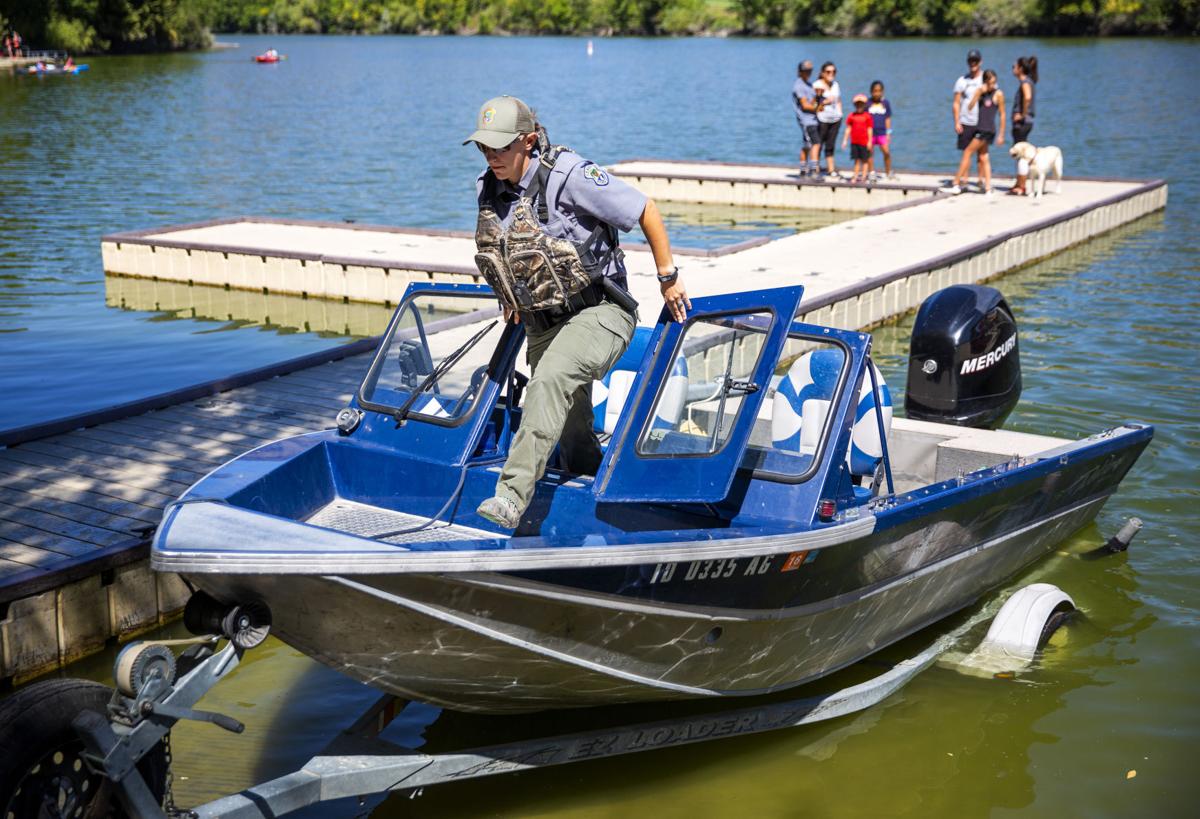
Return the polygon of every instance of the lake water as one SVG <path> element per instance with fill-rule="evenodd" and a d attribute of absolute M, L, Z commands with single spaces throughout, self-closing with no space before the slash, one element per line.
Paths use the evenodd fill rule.
<path fill-rule="evenodd" d="M 1010 428 L 1074 437 L 1129 418 L 1157 424 L 1156 439 L 1098 519 L 1025 577 L 1055 582 L 1074 596 L 1087 617 L 1061 635 L 1033 668 L 1011 680 L 977 679 L 940 664 L 883 704 L 853 718 L 773 734 L 438 788 L 387 801 L 374 816 L 722 817 L 727 816 L 1192 816 L 1198 795 L 1194 757 L 1200 735 L 1197 538 L 1198 366 L 1200 187 L 1193 169 L 1200 116 L 1177 91 L 1200 67 L 1200 47 L 1183 40 L 790 41 L 598 39 L 590 61 L 582 39 L 240 38 L 242 49 L 197 55 L 93 59 L 91 71 L 79 78 L 0 79 L 0 428 L 188 383 L 336 343 L 347 327 L 312 332 L 106 306 L 98 237 L 108 231 L 242 214 L 468 229 L 478 153 L 459 144 L 483 98 L 510 92 L 535 102 L 553 137 L 604 163 L 640 156 L 790 162 L 798 145 L 787 96 L 798 58 L 835 59 L 846 94 L 880 77 L 895 108 L 895 160 L 900 168 L 950 170 L 955 162 L 949 112 L 950 88 L 968 47 L 978 45 L 1011 94 L 1008 67 L 1017 54 L 1037 53 L 1043 67 L 1034 142 L 1063 146 L 1069 174 L 1168 178 L 1168 210 L 1000 280 L 1021 325 L 1025 391 Z M 175 737 L 181 801 L 206 799 L 297 766 L 374 696 L 372 692 L 274 643 L 204 701 L 248 722 L 248 734 L 237 738 L 207 726 L 183 725 Z M 397 729 L 434 746 L 482 728 L 418 711 Z M 909 322 L 875 331 L 879 359 L 893 388 L 902 386 Z M 1101 543 L 1131 514 L 1147 522 L 1129 555 L 1088 563 L 1074 556 Z M 679 215 L 677 244 L 725 243 L 711 216 Z M 250 65 L 248 57 L 272 44 L 289 57 L 277 66 Z M 754 231 L 792 230 L 760 215 L 735 218 Z M 106 674 L 102 657 L 68 673 Z M 351 807 L 312 815 L 354 816 Z"/>

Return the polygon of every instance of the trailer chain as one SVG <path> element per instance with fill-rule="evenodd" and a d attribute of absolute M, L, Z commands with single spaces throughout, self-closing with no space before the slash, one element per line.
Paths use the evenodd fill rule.
<path fill-rule="evenodd" d="M 164 793 L 163 810 L 167 819 L 198 819 L 198 814 L 195 810 L 178 808 L 174 803 L 173 786 L 173 762 L 170 739 L 171 735 L 167 733 L 162 740 L 165 749 L 166 765 L 166 785 Z"/>

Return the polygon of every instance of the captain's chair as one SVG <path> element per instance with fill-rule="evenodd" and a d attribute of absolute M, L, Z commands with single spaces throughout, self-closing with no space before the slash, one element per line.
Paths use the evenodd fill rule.
<path fill-rule="evenodd" d="M 775 448 L 785 452 L 812 456 L 818 447 L 845 358 L 841 350 L 832 348 L 810 351 L 794 362 L 777 387 L 772 410 L 772 443 Z M 882 456 L 871 379 L 867 375 L 860 386 L 850 447 L 846 460 L 851 474 L 857 477 L 873 477 Z M 890 430 L 893 409 L 890 392 L 879 370 L 875 368 L 883 403 L 883 417 L 885 433 Z"/>
<path fill-rule="evenodd" d="M 627 401 L 629 394 L 653 332 L 653 328 L 638 326 L 629 346 L 603 379 L 594 381 L 592 388 L 592 400 L 594 415 L 594 429 L 599 433 L 611 434 L 614 430 Z M 676 361 L 665 387 L 665 391 L 652 425 L 654 428 L 675 429 L 682 416 L 687 399 L 688 373 L 686 361 L 681 356 Z"/>

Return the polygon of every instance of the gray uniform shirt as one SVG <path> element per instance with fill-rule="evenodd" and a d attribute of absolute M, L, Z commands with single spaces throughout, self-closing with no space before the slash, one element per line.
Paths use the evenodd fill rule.
<path fill-rule="evenodd" d="M 815 97 L 815 91 L 810 83 L 806 82 L 803 78 L 797 77 L 792 87 L 793 102 L 795 114 L 800 125 L 805 126 L 817 126 L 816 112 L 805 111 L 796 100 L 807 100 L 811 103 Z"/>
<path fill-rule="evenodd" d="M 548 235 L 578 243 L 586 240 L 601 221 L 625 233 L 639 223 L 648 198 L 623 181 L 613 177 L 602 168 L 570 151 L 562 151 L 550 175 L 545 193 L 549 218 L 544 230 Z M 533 180 L 539 166 L 536 152 L 518 185 L 496 179 L 492 188 L 496 196 L 493 206 L 503 225 L 507 228 L 511 222 L 513 205 Z M 603 275 L 622 280 L 626 274 L 623 263 L 614 258 L 610 260 Z M 610 248 L 606 237 L 601 237 L 593 252 L 602 258 Z M 488 169 L 477 178 L 477 195 L 482 196 L 486 178 L 491 174 Z"/>

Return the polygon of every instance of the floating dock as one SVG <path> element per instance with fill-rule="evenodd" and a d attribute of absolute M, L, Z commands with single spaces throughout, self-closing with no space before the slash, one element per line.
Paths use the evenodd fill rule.
<path fill-rule="evenodd" d="M 176 578 L 151 574 L 145 556 L 162 507 L 208 470 L 261 442 L 328 426 L 357 386 L 374 342 L 368 339 L 280 364 L 65 420 L 0 433 L 0 642 L 0 680 L 22 681 L 162 622 L 182 606 L 187 590 Z M 656 200 L 836 210 L 863 214 L 834 225 L 774 240 L 760 239 L 719 248 L 676 251 L 691 296 L 802 283 L 807 288 L 800 313 L 809 321 L 851 328 L 867 328 L 904 314 L 943 286 L 991 279 L 1165 207 L 1168 187 L 1162 180 L 1066 179 L 1063 192 L 1037 199 L 1003 196 L 1008 180 L 997 179 L 998 196 L 938 194 L 945 176 L 909 173 L 876 185 L 802 181 L 784 166 L 635 160 L 611 168 Z M 290 325 L 364 335 L 378 332 L 381 308 L 396 304 L 411 281 L 478 281 L 471 234 L 328 222 L 241 218 L 107 235 L 101 240 L 109 304 L 137 309 L 192 309 L 216 319 L 243 312 L 271 319 L 286 310 Z M 627 244 L 631 289 L 644 306 L 643 323 L 657 316 L 659 295 L 647 249 Z"/>
<path fill-rule="evenodd" d="M 678 259 L 689 294 L 699 296 L 800 282 L 807 288 L 802 312 L 808 320 L 855 328 L 872 326 L 915 307 L 929 294 L 950 284 L 983 281 L 1056 252 L 1165 206 L 1168 190 L 1163 180 L 1067 179 L 1062 192 L 1040 198 L 1003 196 L 1003 179 L 997 196 L 937 194 L 942 176 L 903 173 L 895 181 L 873 185 L 801 182 L 782 167 L 637 161 L 613 165 L 613 171 L 659 200 L 703 196 L 708 204 L 747 204 L 757 196 L 772 204 L 836 200 L 839 209 L 864 213 L 860 218 L 774 240 L 761 239 L 706 251 L 681 251 Z M 480 281 L 473 263 L 474 243 L 470 233 L 249 217 L 107 235 L 101 245 L 107 273 L 166 281 L 326 299 L 396 304 L 411 281 Z M 626 248 L 631 291 L 640 302 L 653 306 L 659 295 L 648 250 L 636 245 Z M 654 309 L 641 315 L 645 323 L 657 314 Z"/>

